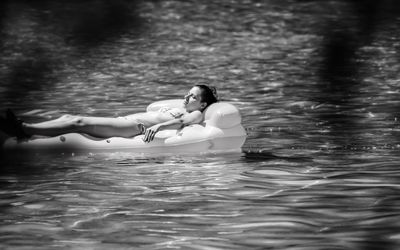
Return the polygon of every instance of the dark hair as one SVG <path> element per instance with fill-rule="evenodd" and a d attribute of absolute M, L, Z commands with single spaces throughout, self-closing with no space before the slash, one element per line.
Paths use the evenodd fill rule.
<path fill-rule="evenodd" d="M 199 88 L 200 88 L 201 92 L 201 101 L 207 103 L 207 107 L 212 104 L 218 102 L 218 97 L 216 88 L 212 86 L 202 85 L 204 84 L 202 84 L 194 85 Z"/>

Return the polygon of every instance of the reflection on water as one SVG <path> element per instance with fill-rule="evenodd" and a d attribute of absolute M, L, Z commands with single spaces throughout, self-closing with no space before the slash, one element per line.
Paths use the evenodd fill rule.
<path fill-rule="evenodd" d="M 67 113 L 114 116 L 142 111 L 151 101 L 180 97 L 195 83 L 215 84 L 222 99 L 234 103 L 241 111 L 248 136 L 242 153 L 222 155 L 162 156 L 138 155 L 123 153 L 70 156 L 36 156 L 31 159 L 2 161 L 0 180 L 1 190 L 0 236 L 2 248 L 10 248 L 113 249 L 163 249 L 168 248 L 189 249 L 396 249 L 400 246 L 399 223 L 399 137 L 398 112 L 399 108 L 397 10 L 391 1 L 360 6 L 342 1 L 317 2 L 311 1 L 212 1 L 203 4 L 192 1 L 115 1 L 111 4 L 98 0 L 58 4 L 44 1 L 39 4 L 17 1 L 4 4 L 7 15 L 1 17 L 0 98 L 2 106 L 12 107 L 28 121 L 38 121 Z"/>

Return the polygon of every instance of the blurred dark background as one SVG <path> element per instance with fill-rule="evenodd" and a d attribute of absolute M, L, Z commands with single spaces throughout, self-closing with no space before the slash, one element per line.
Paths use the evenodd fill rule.
<path fill-rule="evenodd" d="M 19 103 L 27 98 L 32 91 L 52 90 L 52 85 L 57 82 L 60 73 L 54 74 L 54 70 L 62 70 L 64 64 L 77 58 L 84 58 L 92 51 L 105 43 L 111 43 L 127 32 L 139 36 L 142 31 L 143 21 L 138 15 L 137 1 L 123 0 L 110 1 L 102 0 L 87 0 L 55 1 L 41 0 L 31 1 L 25 0 L 8 1 L 1 1 L 0 10 L 0 63 L 1 67 L 0 78 L 2 89 L 5 93 L 3 99 L 14 101 Z M 27 102 L 27 106 L 34 103 Z"/>

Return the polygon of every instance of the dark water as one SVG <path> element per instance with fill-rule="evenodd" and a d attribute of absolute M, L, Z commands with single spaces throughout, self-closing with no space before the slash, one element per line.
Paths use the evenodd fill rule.
<path fill-rule="evenodd" d="M 69 156 L 39 156 L 32 159 L 3 161 L 1 170 L 0 245 L 2 249 L 311 249 L 398 249 L 400 245 L 400 173 L 399 168 L 400 134 L 398 116 L 400 104 L 399 80 L 399 11 L 394 1 L 359 4 L 342 1 L 209 1 L 202 3 L 195 1 L 120 1 L 111 4 L 104 1 L 74 1 L 67 3 L 17 1 L 2 3 L 0 69 L 0 95 L 2 107 L 11 107 L 26 120 L 39 121 L 68 113 L 92 115 L 116 116 L 142 111 L 152 101 L 181 97 L 195 82 L 217 86 L 221 98 L 234 104 L 240 109 L 248 137 L 242 153 L 225 155 L 155 156 L 122 153 Z"/>

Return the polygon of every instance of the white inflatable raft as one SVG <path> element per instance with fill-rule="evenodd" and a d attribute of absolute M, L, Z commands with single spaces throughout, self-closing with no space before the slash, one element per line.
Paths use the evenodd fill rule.
<path fill-rule="evenodd" d="M 177 154 L 192 153 L 223 152 L 240 151 L 246 139 L 246 133 L 241 124 L 241 117 L 237 108 L 231 104 L 224 102 L 220 102 L 210 105 L 205 111 L 205 121 L 201 124 L 191 125 L 179 130 L 164 130 L 157 133 L 154 140 L 149 143 L 145 143 L 142 139 L 144 135 L 139 135 L 132 138 L 128 138 L 114 137 L 106 139 L 97 138 L 82 134 L 72 133 L 54 137 L 38 137 L 23 141 L 18 141 L 14 138 L 9 138 L 4 141 L 1 148 L 4 154 L 15 152 L 39 154 L 37 153 L 62 153 L 69 154 L 80 153 L 111 152 L 152 153 L 172 153 Z M 182 100 L 167 100 L 153 103 L 147 107 L 147 111 L 158 111 L 160 108 L 167 107 L 173 108 L 182 106 Z"/>

